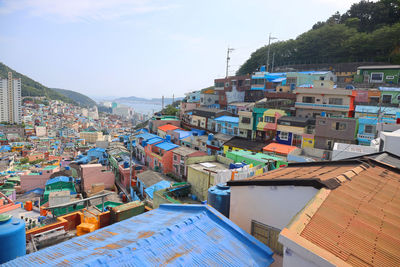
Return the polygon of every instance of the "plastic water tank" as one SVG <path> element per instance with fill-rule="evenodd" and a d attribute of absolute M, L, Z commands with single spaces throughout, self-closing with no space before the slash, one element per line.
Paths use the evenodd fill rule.
<path fill-rule="evenodd" d="M 224 215 L 229 218 L 230 200 L 230 187 L 225 184 L 219 184 L 208 189 L 208 204 L 220 212 Z"/>
<path fill-rule="evenodd" d="M 0 265 L 6 262 L 14 259 L 18 257 L 26 254 L 25 224 L 23 220 L 16 218 L 14 218 L 10 215 L 0 214 L 0 244 L 5 245 L 0 251 Z"/>

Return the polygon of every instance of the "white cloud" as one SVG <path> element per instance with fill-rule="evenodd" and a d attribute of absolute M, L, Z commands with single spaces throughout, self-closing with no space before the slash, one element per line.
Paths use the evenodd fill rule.
<path fill-rule="evenodd" d="M 29 15 L 43 17 L 70 22 L 85 20 L 110 20 L 142 13 L 146 13 L 173 8 L 177 5 L 166 5 L 154 0 L 4 0 L 0 2 L 0 14 L 8 14 L 21 11 L 27 11 Z"/>

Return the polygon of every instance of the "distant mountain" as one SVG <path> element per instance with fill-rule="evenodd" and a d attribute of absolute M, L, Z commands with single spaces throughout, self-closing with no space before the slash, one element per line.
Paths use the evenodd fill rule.
<path fill-rule="evenodd" d="M 12 72 L 13 78 L 21 78 L 22 85 L 22 89 L 21 96 L 45 96 L 50 99 L 57 100 L 65 101 L 64 102 L 76 104 L 72 99 L 43 85 L 20 73 L 19 73 L 0 62 L 0 77 L 6 78 L 8 76 L 8 72 Z"/>
<path fill-rule="evenodd" d="M 152 103 L 157 103 L 157 104 L 162 102 L 162 98 L 154 98 L 148 99 L 150 98 L 144 98 L 132 96 L 128 97 L 124 97 L 115 99 L 114 101 L 119 102 L 133 102 Z M 173 100 L 173 98 L 164 98 L 164 104 L 171 104 Z M 175 96 L 174 101 L 178 101 L 184 99 L 183 97 L 176 97 Z"/>
<path fill-rule="evenodd" d="M 83 107 L 92 107 L 97 105 L 97 104 L 94 100 L 87 96 L 77 92 L 70 90 L 54 88 L 50 88 L 53 90 L 71 99 Z"/>

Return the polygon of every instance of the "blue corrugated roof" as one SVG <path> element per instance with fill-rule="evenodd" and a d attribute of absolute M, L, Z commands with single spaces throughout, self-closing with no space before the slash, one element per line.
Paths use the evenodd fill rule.
<path fill-rule="evenodd" d="M 265 245 L 243 230 L 210 206 L 204 205 L 167 205 L 163 204 L 159 208 L 78 237 L 18 258 L 5 264 L 5 266 L 29 266 L 43 264 L 50 266 L 62 265 L 85 266 L 158 266 L 164 265 L 179 266 L 268 266 L 274 261 L 272 257 L 273 252 Z"/>
<path fill-rule="evenodd" d="M 157 191 L 165 188 L 169 188 L 171 186 L 171 182 L 167 181 L 161 181 L 149 187 L 144 190 L 148 196 L 152 199 L 153 199 L 153 193 Z"/>
<path fill-rule="evenodd" d="M 46 185 L 48 185 L 59 182 L 70 182 L 70 177 L 64 176 L 59 176 L 48 180 L 46 183 Z"/>
<path fill-rule="evenodd" d="M 161 137 L 156 136 L 156 137 L 151 138 L 146 141 L 148 145 L 149 144 L 154 144 L 159 142 L 163 140 Z"/>
<path fill-rule="evenodd" d="M 137 138 L 142 138 L 146 141 L 152 138 L 157 137 L 159 136 L 149 133 L 142 133 L 135 136 Z"/>
<path fill-rule="evenodd" d="M 220 122 L 226 122 L 235 123 L 239 123 L 239 119 L 238 117 L 228 116 L 223 116 L 216 118 L 213 120 Z"/>
<path fill-rule="evenodd" d="M 169 142 L 163 142 L 161 143 L 160 143 L 156 145 L 155 146 L 167 151 L 171 150 L 180 146 Z"/>

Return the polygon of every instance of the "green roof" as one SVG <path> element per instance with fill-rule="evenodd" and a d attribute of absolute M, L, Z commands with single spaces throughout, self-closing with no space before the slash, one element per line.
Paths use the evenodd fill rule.
<path fill-rule="evenodd" d="M 58 166 L 53 165 L 49 165 L 47 166 L 42 170 L 52 170 L 58 167 Z"/>
<path fill-rule="evenodd" d="M 284 161 L 283 159 L 278 157 L 265 154 L 261 153 L 254 153 L 250 151 L 240 150 L 236 150 L 238 151 L 230 151 L 227 153 L 232 153 L 232 154 L 255 160 L 260 161 L 267 162 L 268 160 L 283 161 Z"/>

